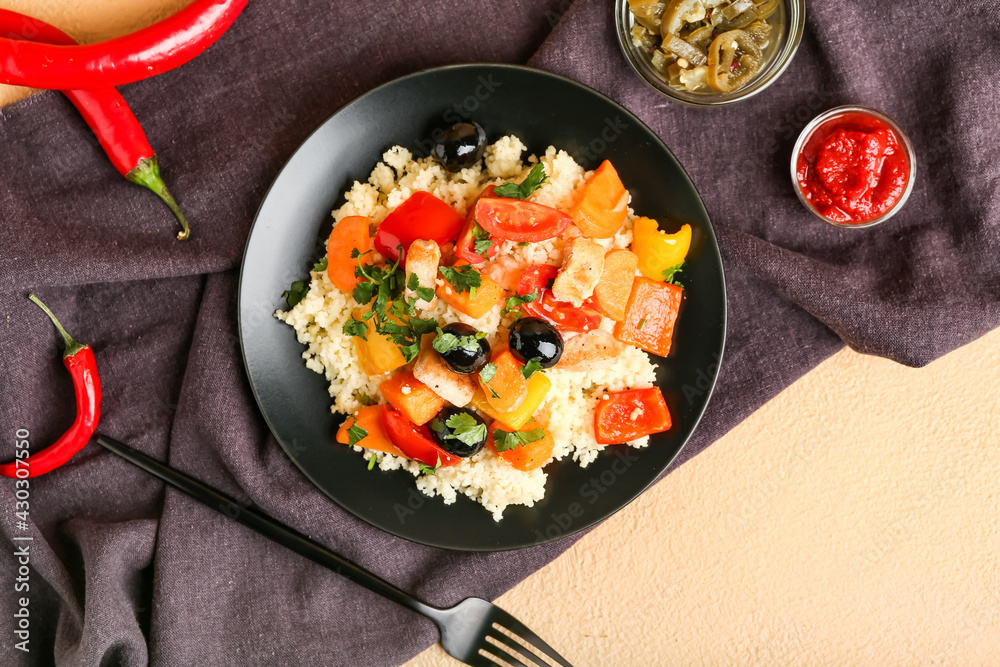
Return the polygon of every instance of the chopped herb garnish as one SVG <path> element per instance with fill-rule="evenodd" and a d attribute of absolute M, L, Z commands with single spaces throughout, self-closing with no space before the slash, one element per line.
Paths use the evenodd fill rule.
<path fill-rule="evenodd" d="M 497 371 L 497 367 L 493 362 L 489 362 L 480 370 L 479 375 L 483 382 L 488 384 L 494 377 Z"/>
<path fill-rule="evenodd" d="M 479 225 L 478 221 L 473 221 L 472 236 L 474 253 L 485 258 L 489 250 L 493 243 L 493 241 L 489 233 Z"/>
<path fill-rule="evenodd" d="M 434 475 L 441 465 L 440 457 L 438 454 L 436 465 L 432 467 L 424 463 L 419 463 L 419 470 L 421 475 Z"/>
<path fill-rule="evenodd" d="M 416 273 L 411 273 L 407 283 L 407 289 L 416 293 L 418 298 L 428 303 L 432 301 L 434 297 L 434 289 L 427 287 L 421 287 L 419 283 L 419 279 Z"/>
<path fill-rule="evenodd" d="M 311 270 L 314 272 L 323 272 L 327 270 L 328 264 L 328 257 L 323 257 L 322 259 L 315 263 Z"/>
<path fill-rule="evenodd" d="M 439 267 L 440 272 L 445 279 L 458 293 L 467 292 L 474 296 L 476 288 L 480 287 L 482 283 L 481 274 L 470 264 L 466 265 L 449 267 L 443 266 Z"/>
<path fill-rule="evenodd" d="M 349 444 L 353 446 L 357 445 L 363 439 L 368 436 L 368 432 L 364 429 L 357 425 L 357 421 L 354 417 L 354 422 L 350 427 L 347 432 L 349 440 Z"/>
<path fill-rule="evenodd" d="M 493 388 L 488 386 L 488 388 L 493 398 L 500 398 L 500 396 Z"/>
<path fill-rule="evenodd" d="M 309 290 L 309 285 L 302 281 L 294 281 L 291 285 L 289 290 L 284 291 L 282 295 L 289 307 L 289 308 L 293 308 L 305 297 Z"/>
<path fill-rule="evenodd" d="M 360 337 L 363 340 L 367 340 L 368 327 L 364 322 L 356 320 L 352 317 L 345 322 L 343 326 L 343 335 Z"/>
<path fill-rule="evenodd" d="M 375 454 L 372 454 L 368 460 L 368 464 L 367 469 L 371 471 L 374 467 L 376 463 L 376 458 Z"/>
<path fill-rule="evenodd" d="M 497 451 L 500 452 L 508 451 L 527 444 L 540 440 L 545 437 L 545 433 L 544 429 L 537 429 L 530 431 L 522 431 L 508 432 L 501 429 L 495 429 L 493 432 L 494 443 Z"/>
<path fill-rule="evenodd" d="M 370 395 L 364 394 L 360 394 L 357 398 L 358 402 L 365 406 L 368 406 L 372 404 L 372 399 Z"/>
<path fill-rule="evenodd" d="M 540 295 L 539 289 L 537 288 L 529 294 L 512 296 L 506 300 L 505 305 L 500 316 L 502 317 L 509 313 L 516 311 L 521 306 L 526 303 L 529 303 L 537 300 Z"/>
<path fill-rule="evenodd" d="M 524 180 L 519 184 L 508 182 L 495 187 L 494 191 L 497 196 L 518 199 L 526 199 L 546 182 L 548 178 L 545 172 L 543 164 L 539 163 L 534 166 Z"/>
<path fill-rule="evenodd" d="M 437 335 L 432 344 L 433 349 L 443 355 L 452 350 L 458 348 L 464 349 L 471 354 L 478 354 L 480 347 L 479 341 L 486 337 L 485 332 L 478 332 L 474 335 L 458 336 L 449 332 L 445 332 L 439 327 L 437 327 Z"/>
<path fill-rule="evenodd" d="M 683 288 L 683 284 L 676 280 L 676 274 L 682 271 L 682 269 L 684 262 L 682 262 L 663 271 L 663 280 L 668 283 L 671 283 Z"/>
<path fill-rule="evenodd" d="M 646 318 L 642 318 L 644 319 L 641 319 L 637 327 L 638 330 L 642 330 L 646 322 Z"/>
<path fill-rule="evenodd" d="M 522 368 L 522 374 L 525 379 L 530 379 L 533 374 L 542 368 L 539 358 L 531 358 Z"/>
<path fill-rule="evenodd" d="M 479 422 L 471 415 L 467 413 L 457 413 L 447 418 L 446 425 L 452 429 L 452 433 L 445 436 L 445 439 L 455 439 L 471 447 L 475 446 L 486 439 L 487 435 L 487 428 L 485 424 Z"/>
<path fill-rule="evenodd" d="M 522 242 L 518 242 L 517 245 L 522 247 L 529 246 L 530 244 L 530 242 L 524 241 L 520 241 Z"/>

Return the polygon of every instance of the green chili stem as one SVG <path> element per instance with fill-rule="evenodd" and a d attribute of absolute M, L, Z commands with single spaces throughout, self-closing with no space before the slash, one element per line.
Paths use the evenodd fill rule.
<path fill-rule="evenodd" d="M 182 212 L 167 187 L 161 176 L 157 156 L 153 155 L 152 157 L 144 159 L 126 175 L 127 180 L 144 187 L 156 194 L 172 211 L 181 225 L 181 230 L 177 235 L 178 240 L 186 240 L 190 234 L 190 228 Z"/>
<path fill-rule="evenodd" d="M 45 312 L 63 337 L 65 345 L 64 358 L 72 357 L 88 346 L 79 342 L 70 336 L 50 309 L 40 300 L 34 294 L 29 294 L 29 299 Z"/>

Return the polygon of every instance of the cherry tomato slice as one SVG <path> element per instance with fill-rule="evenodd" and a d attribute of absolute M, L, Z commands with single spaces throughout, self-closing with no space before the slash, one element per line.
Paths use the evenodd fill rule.
<path fill-rule="evenodd" d="M 497 238 L 520 242 L 537 242 L 553 238 L 564 232 L 572 222 L 572 218 L 567 214 L 550 207 L 528 201 L 507 198 L 485 197 L 478 200 L 472 208 L 470 216 L 478 222 L 482 228 Z"/>
<path fill-rule="evenodd" d="M 461 230 L 465 221 L 451 206 L 430 193 L 419 191 L 412 195 L 384 219 L 377 229 L 374 241 L 375 248 L 379 253 L 393 261 L 397 259 L 405 263 L 405 253 L 411 243 L 416 239 L 432 240 L 442 245 L 455 239 Z M 401 258 L 398 249 L 400 245 L 404 251 Z"/>
<path fill-rule="evenodd" d="M 455 245 L 455 255 L 471 264 L 480 264 L 496 256 L 502 241 L 501 239 L 493 239 L 485 257 L 476 253 L 474 248 L 475 240 L 473 233 L 476 223 L 472 215 L 474 204 L 467 218 L 464 226 Z M 494 196 L 494 186 L 489 184 L 480 194 L 477 199 Z"/>
<path fill-rule="evenodd" d="M 427 426 L 417 426 L 405 418 L 400 412 L 387 407 L 380 416 L 382 426 L 392 443 L 407 457 L 430 466 L 436 466 L 439 460 L 441 467 L 447 467 L 461 462 L 462 458 L 452 455 L 441 448 L 431 440 L 430 432 Z"/>
<path fill-rule="evenodd" d="M 532 294 L 537 288 L 539 292 L 539 299 L 522 305 L 521 309 L 528 315 L 538 317 L 550 322 L 558 329 L 574 332 L 584 332 L 599 328 L 602 316 L 598 311 L 587 304 L 578 308 L 567 302 L 558 301 L 553 297 L 549 286 L 558 274 L 558 268 L 550 265 L 534 265 L 524 270 L 515 290 L 520 295 Z"/>

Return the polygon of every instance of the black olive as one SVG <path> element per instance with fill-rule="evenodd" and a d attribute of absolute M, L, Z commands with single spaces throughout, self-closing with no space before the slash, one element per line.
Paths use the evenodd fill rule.
<path fill-rule="evenodd" d="M 491 348 L 488 342 L 472 326 L 458 322 L 448 324 L 442 328 L 442 333 L 434 342 L 434 347 L 453 372 L 461 374 L 470 374 L 477 373 L 489 362 L 491 355 Z M 455 344 L 445 348 L 443 334 L 451 334 L 459 339 Z"/>
<path fill-rule="evenodd" d="M 563 340 L 561 335 L 552 324 L 539 318 L 525 317 L 516 322 L 511 328 L 509 334 L 509 348 L 514 357 L 523 363 L 535 359 L 541 364 L 542 368 L 551 368 L 557 364 L 563 353 Z"/>
<path fill-rule="evenodd" d="M 484 420 L 473 412 L 465 409 L 450 406 L 442 409 L 428 424 L 429 429 L 432 437 L 442 449 L 453 455 L 465 458 L 471 457 L 482 450 L 487 440 L 488 431 Z"/>
<path fill-rule="evenodd" d="M 446 170 L 453 173 L 476 165 L 483 156 L 486 148 L 486 133 L 478 123 L 472 122 L 466 122 L 456 124 L 443 131 L 436 139 L 433 149 L 433 154 Z"/>

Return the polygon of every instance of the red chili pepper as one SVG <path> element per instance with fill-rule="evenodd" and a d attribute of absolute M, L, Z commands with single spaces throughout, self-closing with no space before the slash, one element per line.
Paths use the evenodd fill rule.
<path fill-rule="evenodd" d="M 67 90 L 63 92 L 79 111 L 115 167 L 127 180 L 147 188 L 160 197 L 176 216 L 181 226 L 177 239 L 186 240 L 190 233 L 187 221 L 161 178 L 157 157 L 149 143 L 141 126 L 122 96 L 114 87 L 89 90 Z M 8 10 L 0 10 L 0 36 L 12 39 L 36 41 L 59 45 L 75 45 L 76 41 L 58 29 L 42 21 Z"/>
<path fill-rule="evenodd" d="M 94 355 L 91 347 L 75 340 L 68 334 L 51 311 L 35 295 L 29 295 L 30 299 L 48 315 L 63 337 L 65 344 L 63 360 L 73 379 L 76 395 L 76 418 L 72 426 L 53 444 L 39 452 L 11 463 L 0 465 L 0 476 L 15 478 L 36 477 L 51 471 L 69 461 L 72 456 L 86 445 L 97 428 L 100 416 L 101 388 Z"/>
<path fill-rule="evenodd" d="M 175 68 L 193 59 L 214 43 L 230 27 L 249 0 L 195 0 L 191 4 L 170 17 L 134 33 L 95 44 L 66 46 L 35 43 L 0 37 L 0 83 L 59 90 L 97 88 L 121 85 L 145 79 Z"/>

